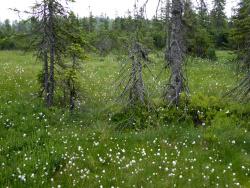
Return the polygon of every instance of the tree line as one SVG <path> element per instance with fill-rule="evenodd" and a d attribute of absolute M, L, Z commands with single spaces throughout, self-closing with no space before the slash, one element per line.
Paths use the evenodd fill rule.
<path fill-rule="evenodd" d="M 188 51 L 194 55 L 205 57 L 209 56 L 209 51 L 211 51 L 215 48 L 230 48 L 229 41 L 229 37 L 231 26 L 231 20 L 227 18 L 224 12 L 225 0 L 215 0 L 213 9 L 209 11 L 206 4 L 201 0 L 199 5 L 195 7 L 190 0 L 186 0 L 183 4 L 183 21 L 185 21 L 186 28 L 188 31 L 188 45 Z M 87 37 L 91 44 L 102 54 L 106 54 L 115 49 L 124 50 L 122 49 L 123 44 L 136 26 L 135 20 L 133 18 L 133 11 L 128 11 L 127 15 L 123 17 L 118 17 L 111 19 L 104 15 L 94 17 L 92 13 L 90 12 L 88 17 L 82 18 L 76 18 L 81 30 L 82 34 Z M 156 15 L 151 19 L 143 18 L 145 23 L 141 31 L 144 35 L 144 42 L 149 49 L 164 49 L 166 46 L 167 35 L 166 30 L 169 30 L 170 26 L 166 23 L 170 16 L 169 10 L 166 10 L 167 2 L 162 4 L 158 11 L 158 15 Z M 21 40 L 19 36 L 29 32 L 33 28 L 33 21 L 32 18 L 29 20 L 10 23 L 9 19 L 0 24 L 0 49 L 23 49 L 25 46 L 23 42 L 18 42 Z M 197 46 L 202 46 L 198 50 Z M 26 47 L 30 45 L 27 43 Z"/>

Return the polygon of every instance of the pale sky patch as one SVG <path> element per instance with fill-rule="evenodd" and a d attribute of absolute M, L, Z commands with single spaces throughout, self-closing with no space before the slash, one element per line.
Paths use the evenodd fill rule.
<path fill-rule="evenodd" d="M 90 9 L 93 13 L 93 14 L 98 16 L 103 15 L 110 16 L 108 17 L 113 18 L 116 16 L 122 16 L 126 15 L 127 11 L 133 9 L 133 7 L 135 0 L 76 0 L 76 2 L 71 5 L 71 9 L 79 16 L 82 17 L 87 16 L 89 15 L 89 11 Z M 0 7 L 0 21 L 4 21 L 5 19 L 16 20 L 20 20 L 19 16 L 14 12 L 8 9 L 11 8 L 16 8 L 20 10 L 29 10 L 29 7 L 33 5 L 35 1 L 36 0 L 1 0 Z M 158 0 L 149 0 L 149 2 L 147 6 L 147 15 L 149 18 L 155 15 L 156 7 Z M 231 9 L 237 5 L 238 0 L 227 0 L 226 12 L 227 16 L 231 16 L 232 12 Z M 212 0 L 206 0 L 210 8 Z M 25 18 L 25 15 L 21 14 L 21 18 Z"/>

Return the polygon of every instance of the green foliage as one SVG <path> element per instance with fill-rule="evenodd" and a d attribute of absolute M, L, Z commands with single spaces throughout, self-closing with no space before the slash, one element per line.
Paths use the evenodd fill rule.
<path fill-rule="evenodd" d="M 14 43 L 13 37 L 4 37 L 6 38 L 1 38 L 0 41 L 0 50 L 11 50 L 16 48 L 15 41 Z"/>
<path fill-rule="evenodd" d="M 79 59 L 79 60 L 83 60 L 87 59 L 87 56 L 84 49 L 82 48 L 80 44 L 71 44 L 73 45 L 69 46 L 68 51 L 70 57 L 75 57 Z"/>
<path fill-rule="evenodd" d="M 156 106 L 150 110 L 144 107 L 139 107 L 132 109 L 126 109 L 112 116 L 111 120 L 118 125 L 118 130 L 131 129 L 140 130 L 151 127 L 158 127 L 159 125 L 166 124 L 186 123 L 195 127 L 207 127 L 212 126 L 217 123 L 221 124 L 225 121 L 231 121 L 235 124 L 248 130 L 250 129 L 249 117 L 248 116 L 250 112 L 250 105 L 245 106 L 237 105 L 234 103 L 228 103 L 219 98 L 212 96 L 206 96 L 200 93 L 193 96 L 188 99 L 188 101 L 186 97 L 181 97 L 181 102 L 178 108 L 174 107 Z"/>
<path fill-rule="evenodd" d="M 207 50 L 207 58 L 211 60 L 217 60 L 216 52 L 215 48 L 211 47 L 210 46 Z"/>
<path fill-rule="evenodd" d="M 223 48 L 227 47 L 228 43 L 229 32 L 227 31 L 229 30 L 228 25 L 227 18 L 224 11 L 225 11 L 226 0 L 214 0 L 213 3 L 213 8 L 211 11 L 210 20 L 211 26 L 210 30 L 214 40 L 215 44 L 217 48 Z"/>
<path fill-rule="evenodd" d="M 71 92 L 74 92 L 74 96 L 72 96 L 74 99 L 74 101 L 78 101 L 82 99 L 83 97 L 83 92 L 82 85 L 79 81 L 80 77 L 79 71 L 75 68 L 71 67 L 61 71 L 61 72 L 57 79 L 61 81 L 58 82 L 58 93 L 59 95 L 57 97 L 59 101 L 59 104 L 63 107 L 68 107 L 70 106 L 70 102 Z M 76 107 L 79 108 L 79 106 Z"/>
<path fill-rule="evenodd" d="M 187 112 L 190 117 L 192 117 L 195 126 L 204 126 L 211 125 L 211 123 L 213 120 L 216 114 L 223 109 L 225 104 L 221 102 L 220 103 L 221 99 L 211 96 L 212 97 L 207 97 L 200 94 L 198 94 L 196 95 L 191 97 L 191 98 L 187 105 Z"/>
<path fill-rule="evenodd" d="M 184 25 L 186 29 L 184 31 L 184 38 L 186 45 L 187 54 L 197 57 L 206 58 L 212 60 L 216 60 L 215 48 L 214 47 L 213 41 L 208 29 L 204 23 L 206 22 L 206 17 L 204 18 L 203 12 L 199 12 L 197 15 L 195 12 L 192 8 L 192 4 L 190 0 L 185 3 L 183 19 Z"/>
<path fill-rule="evenodd" d="M 103 30 L 105 31 L 100 31 L 91 35 L 91 39 L 90 43 L 94 45 L 94 46 L 99 52 L 102 56 L 106 55 L 112 51 L 112 50 L 119 49 L 120 47 L 117 36 L 113 33 L 107 30 Z"/>
<path fill-rule="evenodd" d="M 134 108 L 126 108 L 121 111 L 121 112 L 115 114 L 111 117 L 112 123 L 113 121 L 116 125 L 116 128 L 121 131 L 128 130 L 137 130 L 137 131 L 152 127 L 156 127 L 157 125 L 155 121 L 156 117 L 157 118 L 155 113 L 153 109 L 149 109 L 144 106 L 138 105 Z"/>
<path fill-rule="evenodd" d="M 5 20 L 4 24 L 0 23 L 0 50 L 8 50 L 21 49 L 25 49 L 30 41 L 25 39 L 27 38 L 23 35 L 28 32 L 30 29 L 30 22 L 26 21 L 22 21 L 18 22 L 16 21 L 12 23 L 11 24 L 9 20 Z"/>
<path fill-rule="evenodd" d="M 239 8 L 237 10 L 237 14 L 234 16 L 232 21 L 233 27 L 231 31 L 231 43 L 235 50 L 237 51 L 238 55 L 238 59 L 240 62 L 240 68 L 244 68 L 241 70 L 249 70 L 250 68 L 250 57 L 249 55 L 250 47 L 249 43 L 250 39 L 249 40 L 250 32 L 250 22 L 249 15 L 250 5 L 250 1 L 248 0 L 241 0 L 239 4 Z"/>
<path fill-rule="evenodd" d="M 159 32 L 151 34 L 154 36 L 152 36 L 153 38 L 154 47 L 158 49 L 163 49 L 166 45 L 166 41 L 165 34 L 162 32 L 159 33 Z"/>
<path fill-rule="evenodd" d="M 194 33 L 192 38 L 189 38 L 187 39 L 188 43 L 188 51 L 191 55 L 212 60 L 216 60 L 216 56 L 215 49 L 212 44 L 211 39 L 209 35 L 206 30 L 201 28 Z"/>

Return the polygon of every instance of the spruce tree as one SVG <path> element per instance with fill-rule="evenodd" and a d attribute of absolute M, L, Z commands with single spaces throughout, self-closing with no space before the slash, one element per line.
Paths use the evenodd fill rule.
<path fill-rule="evenodd" d="M 214 0 L 213 3 L 213 8 L 210 14 L 211 24 L 212 28 L 211 29 L 212 34 L 214 37 L 215 42 L 216 46 L 217 47 L 221 48 L 226 46 L 228 42 L 228 31 L 227 18 L 224 11 L 225 11 L 226 0 Z"/>
<path fill-rule="evenodd" d="M 239 66 L 240 64 L 241 66 L 242 70 L 246 71 L 246 76 L 238 85 L 238 86 L 231 91 L 230 94 L 241 101 L 250 101 L 250 0 L 241 0 L 238 7 L 240 7 L 237 9 L 237 13 L 233 18 L 233 29 L 231 35 L 233 41 L 234 47 L 235 48 L 238 55 Z"/>
<path fill-rule="evenodd" d="M 211 35 L 209 34 L 208 23 L 208 16 L 206 7 L 205 2 L 201 0 L 201 2 L 198 8 L 198 13 L 196 13 L 193 7 L 192 2 L 191 0 L 186 0 L 184 4 L 184 12 L 183 17 L 184 29 L 183 27 L 184 33 L 184 39 L 186 48 L 186 52 L 190 55 L 203 58 L 207 58 L 212 60 L 216 59 L 215 51 Z"/>
<path fill-rule="evenodd" d="M 29 12 L 31 16 L 30 19 L 32 22 L 32 30 L 30 34 L 32 41 L 32 47 L 35 48 L 37 56 L 43 63 L 43 70 L 40 76 L 40 80 L 42 84 L 42 92 L 44 95 L 45 104 L 50 108 L 54 103 L 54 98 L 56 86 L 55 73 L 55 66 L 62 66 L 62 58 L 65 54 L 66 43 L 64 42 L 63 31 L 63 18 L 68 15 L 68 10 L 63 6 L 69 2 L 73 2 L 73 0 L 40 0 L 39 2 L 37 1 L 33 7 L 31 12 Z"/>
<path fill-rule="evenodd" d="M 169 59 L 169 63 L 171 74 L 164 96 L 164 97 L 166 101 L 169 105 L 174 105 L 178 106 L 181 92 L 184 90 L 185 86 L 185 80 L 183 70 L 184 56 L 185 50 L 183 38 L 183 2 L 180 0 L 173 0 L 172 3 L 172 11 L 171 25 L 170 44 L 168 52 Z"/>
<path fill-rule="evenodd" d="M 242 63 L 243 67 L 248 69 L 249 71 L 250 69 L 250 18 L 250 0 L 243 0 L 239 3 L 239 7 L 237 10 L 237 14 L 233 17 L 232 22 L 233 20 L 233 28 L 231 34 L 231 38 L 233 42 L 233 47 L 237 50 L 238 56 L 239 61 Z"/>

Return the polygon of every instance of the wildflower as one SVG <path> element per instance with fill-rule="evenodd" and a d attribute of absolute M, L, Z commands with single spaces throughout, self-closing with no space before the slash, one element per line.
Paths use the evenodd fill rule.
<path fill-rule="evenodd" d="M 173 166 L 176 166 L 177 162 L 178 161 L 174 161 L 172 162 Z"/>
<path fill-rule="evenodd" d="M 25 175 L 19 175 L 18 177 L 21 181 L 26 182 L 26 178 Z"/>

